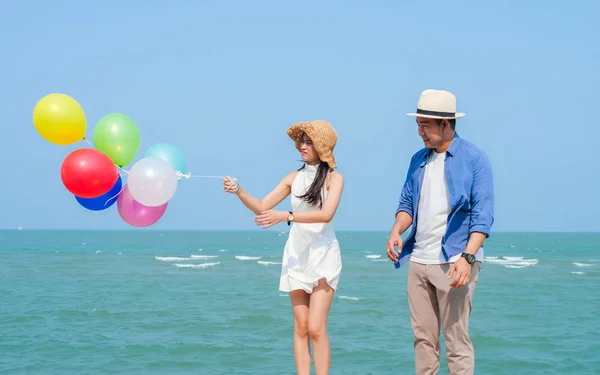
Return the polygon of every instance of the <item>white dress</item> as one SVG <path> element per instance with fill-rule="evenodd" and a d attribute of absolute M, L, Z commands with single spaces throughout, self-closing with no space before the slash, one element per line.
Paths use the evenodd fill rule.
<path fill-rule="evenodd" d="M 324 279 L 336 291 L 342 268 L 340 247 L 331 223 L 292 223 L 288 239 L 285 246 L 283 257 L 279 290 L 285 292 L 301 289 L 311 294 L 314 287 L 318 285 L 319 280 Z M 299 171 L 294 180 L 291 190 L 291 204 L 293 212 L 317 211 L 319 209 L 298 197 L 306 191 L 316 176 L 317 166 L 311 166 L 306 163 L 304 168 Z M 323 202 L 327 194 L 327 190 L 325 185 L 322 190 Z"/>

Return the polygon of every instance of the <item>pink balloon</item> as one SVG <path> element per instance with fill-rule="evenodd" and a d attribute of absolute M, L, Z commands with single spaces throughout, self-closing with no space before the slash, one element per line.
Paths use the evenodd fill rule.
<path fill-rule="evenodd" d="M 134 200 L 130 193 L 128 186 L 126 184 L 118 197 L 117 204 L 118 211 L 123 220 L 129 224 L 136 227 L 147 227 L 157 222 L 164 214 L 167 208 L 168 202 L 164 203 L 163 205 L 152 207 L 143 205 L 140 203 Z"/>

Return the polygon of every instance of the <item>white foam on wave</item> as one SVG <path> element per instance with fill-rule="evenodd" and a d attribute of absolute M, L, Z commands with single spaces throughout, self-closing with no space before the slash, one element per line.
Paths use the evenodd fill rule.
<path fill-rule="evenodd" d="M 226 249 L 219 249 L 220 252 L 225 252 L 229 250 Z"/>
<path fill-rule="evenodd" d="M 579 271 L 573 271 L 572 274 L 582 275 L 586 273 Z"/>
<path fill-rule="evenodd" d="M 365 255 L 366 258 L 373 259 L 377 259 L 381 258 L 381 255 Z"/>
<path fill-rule="evenodd" d="M 516 257 L 505 256 L 500 259 L 497 257 L 484 257 L 484 262 L 498 264 L 502 265 L 507 268 L 511 268 L 516 269 L 534 266 L 540 261 L 537 259 L 525 259 L 522 256 Z"/>
<path fill-rule="evenodd" d="M 348 296 L 344 296 L 342 295 L 337 298 L 342 299 L 357 301 L 361 299 L 357 297 Z"/>
<path fill-rule="evenodd" d="M 196 259 L 213 259 L 219 257 L 216 255 L 193 255 L 192 253 L 191 258 Z"/>
<path fill-rule="evenodd" d="M 187 257 L 162 257 L 156 256 L 155 259 L 160 261 L 167 262 L 191 260 L 195 258 Z"/>
<path fill-rule="evenodd" d="M 173 264 L 177 267 L 182 268 L 205 268 L 215 266 L 220 264 L 220 262 L 213 262 L 211 263 L 191 264 L 178 264 L 180 263 Z"/>
<path fill-rule="evenodd" d="M 98 250 L 94 253 L 99 254 L 97 253 L 101 253 L 104 251 L 100 250 Z"/>
<path fill-rule="evenodd" d="M 258 264 L 265 265 L 265 266 L 272 265 L 277 265 L 281 264 L 281 262 L 265 261 L 257 261 Z"/>
<path fill-rule="evenodd" d="M 575 262 L 572 264 L 578 267 L 592 267 L 595 265 L 586 263 L 579 263 Z"/>
<path fill-rule="evenodd" d="M 507 256 L 503 257 L 503 258 L 510 261 L 515 261 L 522 260 L 523 258 L 522 256 L 518 257 L 512 257 Z"/>
<path fill-rule="evenodd" d="M 257 260 L 261 259 L 261 257 L 243 256 L 235 256 L 236 259 L 241 260 Z"/>

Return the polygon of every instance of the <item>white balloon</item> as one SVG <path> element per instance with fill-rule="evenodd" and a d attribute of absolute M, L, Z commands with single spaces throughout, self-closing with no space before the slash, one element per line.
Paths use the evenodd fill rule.
<path fill-rule="evenodd" d="M 134 200 L 144 205 L 152 207 L 160 206 L 167 202 L 175 195 L 178 185 L 178 179 L 177 174 L 169 162 L 161 158 L 155 157 L 145 157 L 134 164 L 129 173 L 127 183 L 130 193 Z"/>

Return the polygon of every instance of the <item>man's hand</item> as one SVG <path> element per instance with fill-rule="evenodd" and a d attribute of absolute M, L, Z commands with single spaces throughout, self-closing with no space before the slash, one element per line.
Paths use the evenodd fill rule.
<path fill-rule="evenodd" d="M 447 274 L 449 280 L 453 275 L 455 276 L 454 280 L 450 283 L 450 287 L 461 288 L 469 282 L 471 274 L 471 266 L 466 260 L 466 259 L 461 257 L 453 264 Z"/>
<path fill-rule="evenodd" d="M 402 244 L 402 239 L 400 235 L 396 233 L 391 233 L 388 239 L 387 246 L 386 245 L 388 259 L 389 258 L 392 262 L 397 263 L 398 261 L 398 253 L 395 248 L 396 246 L 401 252 Z"/>

